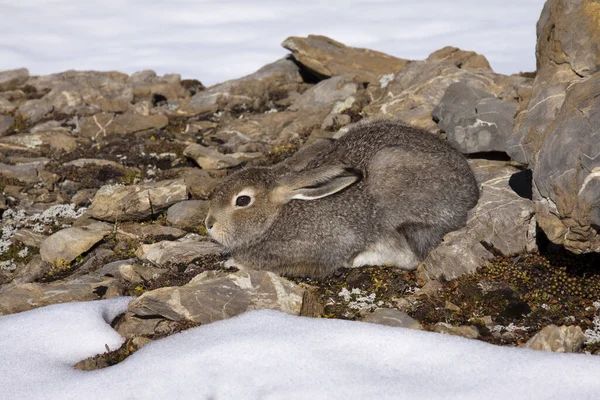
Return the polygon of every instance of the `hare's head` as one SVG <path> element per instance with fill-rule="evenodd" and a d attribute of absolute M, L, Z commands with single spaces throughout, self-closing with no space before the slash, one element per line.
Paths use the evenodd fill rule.
<path fill-rule="evenodd" d="M 208 214 L 205 220 L 205 225 L 211 237 L 230 250 L 248 245 L 261 239 L 278 217 L 284 205 L 294 199 L 307 201 L 316 200 L 334 194 L 359 181 L 362 177 L 361 172 L 341 165 L 336 165 L 316 168 L 308 171 L 295 172 L 288 170 L 261 168 L 251 168 L 239 171 L 228 178 L 213 196 Z"/>

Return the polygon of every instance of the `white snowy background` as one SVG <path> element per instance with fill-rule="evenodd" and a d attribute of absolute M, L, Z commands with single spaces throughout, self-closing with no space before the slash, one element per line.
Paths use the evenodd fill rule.
<path fill-rule="evenodd" d="M 143 399 L 166 398 L 234 399 L 586 399 L 600 399 L 600 356 L 566 355 L 492 346 L 481 342 L 432 333 L 354 322 L 301 318 L 260 310 L 229 320 L 195 328 L 148 345 L 117 366 L 93 372 L 76 371 L 70 367 L 80 360 L 119 346 L 122 340 L 108 323 L 127 307 L 128 297 L 106 301 L 56 305 L 0 318 L 0 399 Z M 0 70 L 27 67 L 35 75 L 74 69 L 117 70 L 129 73 L 150 68 L 161 74 L 174 72 L 211 84 L 245 75 L 287 54 L 279 43 L 290 35 L 324 34 L 349 45 L 379 50 L 402 58 L 421 59 L 443 46 L 452 45 L 484 54 L 497 72 L 510 73 L 535 70 L 535 28 L 544 0 L 464 1 L 430 0 L 388 1 L 328 0 L 281 1 L 221 1 L 181 0 L 165 1 L 107 0 L 100 2 L 85 0 L 0 0 Z"/>
<path fill-rule="evenodd" d="M 435 50 L 450 45 L 484 54 L 496 71 L 507 74 L 535 70 L 535 26 L 543 6 L 543 0 L 319 0 L 171 0 L 167 1 L 149 0 L 0 0 L 0 70 L 26 67 L 35 75 L 59 72 L 70 69 L 87 70 L 117 70 L 129 73 L 145 69 L 153 69 L 158 73 L 180 73 L 185 78 L 195 78 L 208 85 L 243 76 L 288 53 L 279 45 L 287 36 L 317 34 L 329 36 L 348 45 L 378 50 L 401 58 L 422 59 Z"/>

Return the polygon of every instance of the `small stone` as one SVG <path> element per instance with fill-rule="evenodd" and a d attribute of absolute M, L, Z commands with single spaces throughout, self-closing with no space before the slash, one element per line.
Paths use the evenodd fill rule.
<path fill-rule="evenodd" d="M 453 302 L 446 301 L 445 303 L 445 307 L 447 310 L 454 311 L 459 311 L 461 310 L 460 307 L 452 303 Z"/>
<path fill-rule="evenodd" d="M 176 204 L 170 207 L 167 212 L 167 221 L 172 225 L 178 228 L 184 229 L 197 228 L 203 225 L 205 219 L 210 205 L 208 201 L 200 200 L 188 200 Z"/>
<path fill-rule="evenodd" d="M 163 241 L 162 242 L 140 246 L 135 253 L 136 257 L 143 261 L 148 261 L 160 266 L 172 264 L 187 264 L 198 258 L 209 256 L 218 256 L 221 252 L 221 248 L 216 244 L 208 241 L 198 242 Z"/>
<path fill-rule="evenodd" d="M 114 185 L 110 185 L 104 186 L 98 190 L 87 213 L 91 217 L 109 222 L 135 220 L 143 219 L 156 214 L 174 204 L 187 199 L 187 189 L 183 180 L 173 180 L 169 181 L 161 181 L 148 184 L 124 186 Z"/>
<path fill-rule="evenodd" d="M 525 348 L 563 353 L 571 353 L 580 351 L 582 348 L 585 340 L 585 336 L 582 330 L 579 326 L 562 326 L 550 325 L 545 327 L 539 332 L 529 339 L 529 341 L 521 346 Z"/>
<path fill-rule="evenodd" d="M 40 254 L 43 260 L 54 265 L 62 266 L 66 266 L 81 254 L 87 251 L 111 232 L 111 226 L 103 223 L 96 223 L 83 227 L 75 227 L 64 229 L 55 233 L 44 240 L 40 246 Z"/>
<path fill-rule="evenodd" d="M 395 309 L 390 309 L 378 308 L 361 320 L 364 322 L 369 322 L 389 326 L 421 330 L 423 329 L 422 325 L 416 320 L 411 317 L 406 313 Z"/>
<path fill-rule="evenodd" d="M 433 331 L 440 333 L 452 335 L 459 336 L 471 339 L 477 339 L 480 335 L 478 329 L 474 326 L 463 325 L 461 326 L 453 326 L 449 324 L 442 322 L 434 324 Z"/>

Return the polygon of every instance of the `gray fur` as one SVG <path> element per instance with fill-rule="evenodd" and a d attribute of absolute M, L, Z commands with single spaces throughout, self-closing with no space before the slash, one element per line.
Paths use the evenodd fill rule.
<path fill-rule="evenodd" d="M 357 125 L 337 141 L 321 141 L 302 150 L 286 161 L 269 168 L 250 168 L 231 175 L 213 198 L 207 221 L 212 236 L 224 246 L 237 262 L 250 268 L 270 270 L 285 275 L 319 277 L 327 276 L 340 267 L 350 267 L 359 254 L 373 255 L 378 249 L 398 251 L 397 260 L 411 259 L 420 260 L 449 232 L 465 225 L 468 211 L 476 204 L 479 194 L 475 179 L 466 159 L 446 142 L 425 131 L 393 121 L 379 120 Z M 254 202 L 246 208 L 236 208 L 234 196 L 245 189 L 254 194 Z M 316 200 L 291 199 L 290 193 L 326 193 Z M 417 264 L 398 265 L 412 270 Z"/>

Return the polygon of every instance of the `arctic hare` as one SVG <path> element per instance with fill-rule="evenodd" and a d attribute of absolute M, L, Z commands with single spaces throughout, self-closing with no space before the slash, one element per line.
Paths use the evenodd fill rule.
<path fill-rule="evenodd" d="M 340 267 L 357 267 L 365 265 L 391 265 L 413 270 L 430 250 L 440 242 L 444 234 L 464 226 L 468 212 L 478 201 L 478 186 L 466 159 L 446 142 L 423 130 L 390 120 L 379 120 L 374 122 L 358 124 L 339 140 L 324 140 L 303 148 L 288 160 L 271 167 L 255 167 L 241 170 L 229 176 L 213 196 L 205 224 L 211 237 L 218 241 L 233 258 L 234 263 L 254 269 L 263 269 L 290 276 L 325 277 Z"/>

